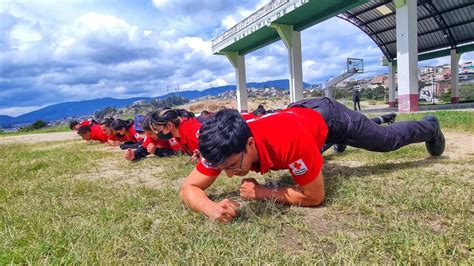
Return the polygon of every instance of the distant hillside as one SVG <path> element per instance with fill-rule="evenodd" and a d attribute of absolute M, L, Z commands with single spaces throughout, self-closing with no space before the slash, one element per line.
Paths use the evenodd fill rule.
<path fill-rule="evenodd" d="M 236 85 L 228 85 L 226 86 L 214 87 L 201 91 L 196 90 L 190 91 L 185 91 L 179 92 L 179 96 L 191 99 L 199 98 L 205 96 L 216 96 L 221 93 L 232 90 L 236 89 Z M 289 82 L 286 78 L 285 80 L 278 80 L 262 82 L 253 82 L 247 83 L 247 88 L 258 88 L 273 87 L 280 88 L 285 90 L 289 90 Z M 165 98 L 171 95 L 177 95 L 174 93 L 169 93 L 169 94 L 158 97 L 161 98 Z M 310 84 L 303 82 L 304 89 L 311 86 Z"/>
<path fill-rule="evenodd" d="M 109 106 L 114 107 L 121 108 L 140 100 L 150 100 L 153 98 L 143 97 L 137 98 L 121 99 L 107 98 L 103 98 L 74 102 L 66 102 L 49 106 L 44 108 L 15 117 L 4 116 L 0 116 L 0 124 L 14 124 L 31 123 L 37 120 L 41 120 L 50 121 L 62 119 L 73 116 L 83 116 L 90 115 L 97 111 Z"/>
<path fill-rule="evenodd" d="M 44 108 L 15 117 L 0 115 L 0 125 L 31 123 L 37 120 L 53 121 L 75 116 L 84 116 L 91 115 L 95 112 L 109 106 L 120 108 L 131 104 L 136 101 L 142 100 L 149 101 L 154 98 L 146 97 L 139 97 L 137 98 L 124 99 L 104 98 L 74 102 L 66 102 L 49 106 Z M 200 91 L 196 90 L 179 92 L 179 96 L 184 98 L 193 99 L 205 96 L 216 96 L 221 93 L 232 90 L 235 90 L 236 86 L 234 85 L 228 85 L 226 86 L 214 87 Z M 247 87 L 252 88 L 258 88 L 273 87 L 280 88 L 285 90 L 289 89 L 289 80 L 273 80 L 275 81 L 257 82 L 253 82 L 247 83 Z M 176 93 L 168 93 L 168 94 L 157 97 L 161 99 L 176 95 Z M 304 83 L 305 88 L 311 86 L 309 83 Z"/>
<path fill-rule="evenodd" d="M 11 124 L 12 122 L 15 118 L 7 115 L 0 115 L 0 125 L 3 124 Z"/>

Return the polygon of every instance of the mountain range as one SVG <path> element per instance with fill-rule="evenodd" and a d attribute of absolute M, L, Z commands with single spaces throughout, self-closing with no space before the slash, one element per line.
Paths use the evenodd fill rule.
<path fill-rule="evenodd" d="M 34 122 L 37 120 L 51 121 L 63 119 L 76 116 L 77 117 L 91 115 L 95 112 L 106 107 L 112 107 L 121 108 L 141 100 L 149 101 L 155 98 L 164 99 L 170 96 L 176 95 L 176 93 L 170 93 L 157 97 L 138 97 L 125 99 L 103 98 L 73 102 L 67 102 L 51 105 L 44 108 L 15 117 L 4 115 L 0 115 L 0 125 L 25 124 Z M 226 85 L 228 86 L 213 87 L 200 91 L 196 90 L 179 92 L 179 96 L 190 99 L 190 100 L 206 96 L 216 96 L 221 93 L 236 89 L 236 85 Z M 253 88 L 262 89 L 268 87 L 273 87 L 285 90 L 289 90 L 289 83 L 287 79 L 283 80 L 277 80 L 262 82 L 253 82 L 247 83 L 247 88 Z M 304 82 L 303 84 L 304 88 L 310 87 L 311 85 Z"/>

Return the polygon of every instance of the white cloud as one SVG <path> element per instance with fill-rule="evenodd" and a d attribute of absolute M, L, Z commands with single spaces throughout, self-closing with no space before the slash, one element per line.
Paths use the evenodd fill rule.
<path fill-rule="evenodd" d="M 49 105 L 50 104 L 47 104 L 38 106 L 18 107 L 13 107 L 0 109 L 0 114 L 5 115 L 7 115 L 15 117 L 25 113 L 31 112 L 45 107 Z"/>
<path fill-rule="evenodd" d="M 110 1 L 78 0 L 63 1 L 60 5 L 51 0 L 25 1 L 2 1 L 0 17 L 0 64 L 2 68 L 0 75 L 0 114 L 32 109 L 44 104 L 89 99 L 108 96 L 119 98 L 138 96 L 156 96 L 166 93 L 166 87 L 179 85 L 181 90 L 196 89 L 235 84 L 235 72 L 226 57 L 211 54 L 210 40 L 266 4 L 269 0 L 249 1 L 217 1 L 213 0 L 181 1 L 149 0 L 147 8 L 134 1 L 115 1 L 111 6 Z M 339 19 L 330 19 L 302 32 L 303 60 L 303 73 L 305 82 L 318 83 L 342 73 L 347 57 L 363 58 L 366 64 L 366 75 L 386 72 L 386 68 L 378 66 L 381 52 L 371 39 L 351 24 Z M 288 78 L 288 52 L 283 42 L 279 41 L 245 56 L 248 82 Z M 462 55 L 460 62 L 474 60 L 473 52 Z"/>
<path fill-rule="evenodd" d="M 229 29 L 235 25 L 237 24 L 237 20 L 231 15 L 224 17 L 224 19 L 223 19 L 221 24 L 225 29 Z"/>
<path fill-rule="evenodd" d="M 157 8 L 160 8 L 167 4 L 169 2 L 166 0 L 152 0 L 153 5 Z"/>
<path fill-rule="evenodd" d="M 33 28 L 32 25 L 21 24 L 17 24 L 11 32 L 10 35 L 11 38 L 20 43 L 25 43 L 41 41 L 42 40 L 42 36 L 41 32 L 38 31 Z"/>

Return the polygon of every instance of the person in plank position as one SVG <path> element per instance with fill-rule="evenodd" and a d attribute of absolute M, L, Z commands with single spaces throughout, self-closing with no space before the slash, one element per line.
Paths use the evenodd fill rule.
<path fill-rule="evenodd" d="M 412 121 L 393 123 L 388 126 L 381 126 L 358 112 L 351 110 L 332 99 L 324 97 L 307 99 L 292 104 L 286 109 L 266 115 L 258 119 L 253 119 L 246 122 L 237 110 L 227 109 L 219 111 L 201 126 L 199 140 L 200 161 L 181 186 L 180 197 L 187 206 L 202 213 L 211 219 L 221 222 L 229 222 L 238 214 L 238 202 L 229 199 L 213 202 L 204 191 L 212 184 L 223 170 L 227 176 L 245 176 L 250 170 L 264 174 L 269 171 L 287 169 L 292 176 L 296 186 L 282 187 L 275 189 L 265 187 L 252 178 L 243 179 L 240 188 L 240 196 L 246 200 L 274 200 L 281 203 L 302 206 L 317 206 L 322 204 L 325 196 L 322 170 L 323 160 L 320 150 L 325 143 L 337 143 L 379 152 L 393 151 L 412 143 L 425 142 L 429 155 L 439 156 L 444 152 L 445 140 L 436 117 L 427 115 L 422 121 Z"/>

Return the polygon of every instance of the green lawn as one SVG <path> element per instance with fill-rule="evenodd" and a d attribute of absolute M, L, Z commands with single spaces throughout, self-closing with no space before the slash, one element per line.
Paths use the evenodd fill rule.
<path fill-rule="evenodd" d="M 452 151 L 447 147 L 447 155 L 437 159 L 429 158 L 423 144 L 412 145 L 390 153 L 373 153 L 350 148 L 343 154 L 326 153 L 324 170 L 327 198 L 322 208 L 303 208 L 282 206 L 271 202 L 244 202 L 238 218 L 227 226 L 211 222 L 201 215 L 185 208 L 178 198 L 179 185 L 193 167 L 187 157 L 161 158 L 149 158 L 133 164 L 122 159 L 122 153 L 104 145 L 77 141 L 30 144 L 0 144 L 0 264 L 113 264 L 160 263 L 181 264 L 193 262 L 201 264 L 309 264 L 320 263 L 395 264 L 473 264 L 474 229 L 472 200 L 474 163 L 473 152 Z M 474 124 L 472 112 L 437 112 L 444 130 L 472 138 Z M 229 197 L 236 199 L 240 179 L 222 177 L 207 191 L 214 200 Z M 291 182 L 287 172 L 277 172 L 270 175 L 284 183 Z M 400 119 L 410 119 L 411 115 L 399 115 Z M 253 175 L 261 182 L 264 177 Z"/>

